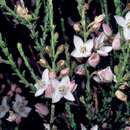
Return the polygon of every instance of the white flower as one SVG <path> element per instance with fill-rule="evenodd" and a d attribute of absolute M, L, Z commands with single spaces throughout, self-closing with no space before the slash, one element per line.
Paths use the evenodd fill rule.
<path fill-rule="evenodd" d="M 93 47 L 93 40 L 92 39 L 87 41 L 85 44 L 82 39 L 80 37 L 76 36 L 74 36 L 74 43 L 75 49 L 76 50 L 72 51 L 71 56 L 75 57 L 76 58 L 80 58 L 89 57 L 91 55 L 91 51 Z"/>
<path fill-rule="evenodd" d="M 31 108 L 27 106 L 28 102 L 28 101 L 25 100 L 25 98 L 17 94 L 15 98 L 15 102 L 13 104 L 13 109 L 18 116 L 26 118 L 30 112 L 31 110 Z"/>
<path fill-rule="evenodd" d="M 62 97 L 63 99 L 63 97 L 68 100 L 73 101 L 75 100 L 74 95 L 73 97 L 72 93 L 74 89 L 73 88 L 75 87 L 72 87 L 72 84 L 68 76 L 64 76 L 66 77 L 63 77 L 61 81 L 55 80 L 52 81 L 52 85 L 55 89 L 55 90 L 52 96 L 52 102 L 55 103 L 61 100 Z M 73 85 L 76 86 L 76 84 Z"/>
<path fill-rule="evenodd" d="M 49 77 L 49 73 L 48 69 L 46 69 L 43 71 L 42 78 L 42 79 L 37 82 L 34 86 L 35 86 L 37 90 L 36 91 L 35 96 L 39 96 L 43 94 L 43 93 L 47 88 L 50 83 Z"/>
<path fill-rule="evenodd" d="M 130 40 L 130 10 L 126 15 L 124 19 L 122 16 L 115 16 L 116 21 L 122 28 L 123 26 L 123 31 L 125 40 Z"/>
<path fill-rule="evenodd" d="M 90 130 L 98 130 L 98 125 L 94 125 Z"/>
<path fill-rule="evenodd" d="M 108 53 L 112 50 L 112 46 L 105 45 L 104 40 L 105 40 L 105 36 L 104 33 L 102 33 L 95 39 L 94 43 L 95 41 L 95 43 L 94 47 L 96 52 L 101 56 L 108 56 Z"/>

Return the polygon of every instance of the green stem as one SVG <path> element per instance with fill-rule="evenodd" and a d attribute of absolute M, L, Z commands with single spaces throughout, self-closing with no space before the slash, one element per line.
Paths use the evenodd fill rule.
<path fill-rule="evenodd" d="M 24 53 L 23 49 L 22 48 L 22 44 L 20 43 L 18 43 L 17 46 L 19 52 L 24 61 L 25 65 L 28 69 L 30 72 L 32 77 L 35 81 L 36 82 L 37 81 L 37 77 L 34 72 L 34 71 L 30 65 L 28 60 L 25 54 Z"/>
<path fill-rule="evenodd" d="M 8 47 L 7 49 L 5 42 L 4 44 L 4 40 L 3 42 L 1 37 L 0 35 L 0 39 L 1 43 L 0 41 L 0 47 L 2 50 L 2 51 L 6 57 L 8 61 L 5 62 L 8 62 L 9 65 L 11 65 L 12 69 L 16 74 L 22 82 L 24 84 L 25 84 L 26 87 L 31 86 L 32 88 L 33 85 L 28 82 L 21 73 L 17 67 L 15 62 L 14 61 L 12 56 L 9 52 Z"/>

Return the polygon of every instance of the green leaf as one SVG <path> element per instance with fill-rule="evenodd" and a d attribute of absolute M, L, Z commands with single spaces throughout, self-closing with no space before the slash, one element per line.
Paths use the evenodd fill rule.
<path fill-rule="evenodd" d="M 0 0 L 0 5 L 6 5 L 6 4 L 5 0 Z"/>

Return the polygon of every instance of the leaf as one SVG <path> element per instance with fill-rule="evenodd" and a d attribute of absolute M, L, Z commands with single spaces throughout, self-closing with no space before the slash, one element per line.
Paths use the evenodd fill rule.
<path fill-rule="evenodd" d="M 0 5 L 6 5 L 6 4 L 5 0 L 0 0 Z"/>

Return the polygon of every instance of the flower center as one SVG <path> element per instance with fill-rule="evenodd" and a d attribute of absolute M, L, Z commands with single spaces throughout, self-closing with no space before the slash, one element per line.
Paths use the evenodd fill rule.
<path fill-rule="evenodd" d="M 81 47 L 80 50 L 80 51 L 83 55 L 87 50 L 86 47 Z"/>
<path fill-rule="evenodd" d="M 65 87 L 66 86 L 60 86 L 59 88 L 59 92 L 63 95 L 65 95 L 67 91 Z"/>

